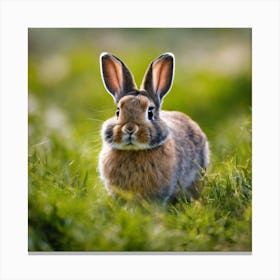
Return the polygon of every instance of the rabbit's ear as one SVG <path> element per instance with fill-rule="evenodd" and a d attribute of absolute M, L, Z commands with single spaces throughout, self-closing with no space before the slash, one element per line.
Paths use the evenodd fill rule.
<path fill-rule="evenodd" d="M 153 61 L 147 70 L 147 71 L 142 82 L 141 89 L 145 90 L 149 93 L 156 94 L 159 96 L 160 100 L 167 94 L 171 87 L 173 79 L 174 69 L 174 61 L 175 59 L 173 53 L 165 53 Z"/>
<path fill-rule="evenodd" d="M 119 96 L 125 93 L 136 89 L 136 87 L 133 76 L 126 66 L 121 60 L 114 56 L 108 53 L 102 53 L 100 56 L 100 61 L 101 73 L 105 87 L 110 94 L 112 94 L 115 99 L 118 99 Z"/>

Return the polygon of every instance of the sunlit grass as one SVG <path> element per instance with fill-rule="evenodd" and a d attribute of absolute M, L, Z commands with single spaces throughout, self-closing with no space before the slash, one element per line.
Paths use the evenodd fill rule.
<path fill-rule="evenodd" d="M 92 148 L 90 142 L 84 147 L 74 143 L 62 141 L 54 134 L 47 141 L 30 147 L 29 152 L 29 250 L 104 251 L 225 251 L 246 251 L 251 250 L 251 158 L 248 152 L 246 158 L 237 156 L 229 152 L 222 161 L 215 161 L 215 155 L 210 170 L 202 181 L 204 187 L 201 198 L 197 201 L 188 202 L 183 197 L 176 203 L 165 206 L 154 203 L 137 204 L 109 197 L 98 177 L 96 166 L 99 144 L 95 144 Z M 250 143 L 245 135 L 237 139 L 240 149 L 250 151 Z"/>

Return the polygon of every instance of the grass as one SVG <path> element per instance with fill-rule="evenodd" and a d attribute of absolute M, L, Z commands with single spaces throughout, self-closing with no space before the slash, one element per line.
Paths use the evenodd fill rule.
<path fill-rule="evenodd" d="M 30 151 L 29 168 L 29 250 L 80 251 L 203 251 L 251 251 L 251 159 L 239 162 L 236 156 L 228 156 L 226 160 L 216 165 L 202 182 L 205 186 L 200 200 L 188 202 L 182 197 L 175 205 L 171 204 L 166 207 L 152 203 L 133 204 L 109 197 L 97 177 L 93 160 L 88 157 L 81 157 L 78 147 L 65 147 L 65 143 L 61 143 L 60 139 L 51 138 L 49 142 L 40 144 Z"/>
<path fill-rule="evenodd" d="M 202 181 L 204 187 L 200 199 L 188 202 L 182 193 L 177 203 L 164 206 L 154 202 L 134 203 L 110 197 L 98 177 L 97 166 L 98 155 L 101 146 L 100 129 L 102 122 L 112 115 L 115 110 L 112 99 L 104 90 L 99 73 L 98 58 L 101 51 L 107 51 L 101 41 L 89 44 L 87 31 L 80 31 L 78 39 L 83 42 L 67 48 L 61 44 L 54 50 L 45 50 L 33 42 L 39 42 L 40 36 L 58 37 L 56 31 L 61 37 L 61 42 L 73 33 L 68 30 L 29 30 L 29 98 L 28 221 L 28 241 L 29 251 L 200 251 L 252 251 L 251 200 L 252 194 L 251 169 L 251 76 L 250 67 L 240 66 L 239 70 L 229 74 L 224 71 L 212 70 L 197 62 L 196 67 L 187 70 L 181 59 L 177 59 L 176 72 L 173 89 L 165 99 L 164 109 L 179 110 L 188 114 L 199 123 L 208 136 L 211 150 L 211 165 Z M 135 75 L 138 84 L 150 60 L 159 54 L 153 49 L 144 51 L 149 60 L 139 58 L 139 49 L 131 45 L 120 56 L 115 49 L 110 50 L 124 59 Z M 231 31 L 211 31 L 206 38 L 232 38 Z M 235 31 L 234 38 L 242 45 L 250 44 L 250 37 Z M 118 31 L 119 38 L 127 42 L 126 36 L 135 36 L 132 32 Z M 168 50 L 180 55 L 180 51 L 174 47 Z M 214 54 L 208 49 L 204 49 L 204 53 Z M 221 47 L 220 51 L 227 47 L 226 43 Z M 198 35 L 193 36 L 194 44 Z"/>

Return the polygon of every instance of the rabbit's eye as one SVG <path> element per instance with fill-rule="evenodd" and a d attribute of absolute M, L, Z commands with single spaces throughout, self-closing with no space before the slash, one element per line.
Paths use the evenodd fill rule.
<path fill-rule="evenodd" d="M 121 109 L 117 108 L 116 113 L 117 119 L 119 116 L 120 110 Z"/>
<path fill-rule="evenodd" d="M 153 112 L 155 108 L 156 107 L 149 107 L 148 110 L 148 118 L 149 120 L 153 120 L 154 118 L 154 112 Z"/>

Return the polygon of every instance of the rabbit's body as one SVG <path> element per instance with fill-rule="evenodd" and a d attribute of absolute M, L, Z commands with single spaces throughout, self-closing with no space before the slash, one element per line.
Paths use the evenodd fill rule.
<path fill-rule="evenodd" d="M 102 150 L 100 158 L 100 167 L 101 175 L 104 180 L 105 184 L 110 192 L 118 192 L 118 189 L 122 191 L 127 191 L 132 194 L 146 198 L 159 197 L 167 197 L 169 193 L 170 188 L 173 184 L 173 175 L 176 167 L 175 162 L 176 160 L 174 154 L 174 144 L 172 139 L 169 139 L 164 145 L 149 150 L 129 151 L 122 151 L 110 148 L 106 145 Z M 160 166 L 157 162 L 161 162 Z"/>
<path fill-rule="evenodd" d="M 141 90 L 136 89 L 132 76 L 123 63 L 109 54 L 101 56 L 104 81 L 107 88 L 114 97 L 118 107 L 117 115 L 104 123 L 102 130 L 103 146 L 99 159 L 99 169 L 102 179 L 110 193 L 127 192 L 138 197 L 167 199 L 176 194 L 180 188 L 188 189 L 198 178 L 201 170 L 207 167 L 209 160 L 209 151 L 206 137 L 197 124 L 187 116 L 181 112 L 160 111 L 160 105 L 163 97 L 170 87 L 172 80 L 168 71 L 173 72 L 173 56 L 166 54 L 164 60 L 160 58 L 152 63 L 145 77 Z M 169 86 L 158 82 L 157 93 L 151 92 L 154 86 L 150 84 L 154 77 L 151 77 L 151 72 L 161 80 L 169 82 Z M 150 68 L 160 68 L 159 74 L 155 70 Z M 122 74 L 117 73 L 119 66 L 121 70 Z M 157 66 L 157 62 L 166 64 Z M 129 91 L 123 90 L 126 85 Z M 113 80 L 112 75 L 118 77 Z M 172 57 L 172 64 L 169 63 Z M 125 74 L 129 76 L 119 76 Z"/>

